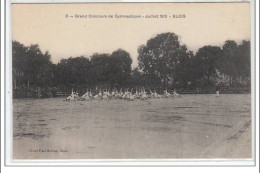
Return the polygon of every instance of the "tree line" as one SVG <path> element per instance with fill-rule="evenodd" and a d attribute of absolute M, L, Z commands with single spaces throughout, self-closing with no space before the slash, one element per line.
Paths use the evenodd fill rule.
<path fill-rule="evenodd" d="M 243 41 L 239 44 L 232 40 L 227 40 L 222 47 L 209 45 L 201 47 L 196 53 L 189 50 L 186 45 L 180 43 L 178 35 L 171 33 L 163 33 L 155 36 L 148 40 L 145 44 L 138 47 L 138 67 L 131 69 L 132 59 L 127 51 L 120 49 L 116 50 L 110 54 L 102 54 L 96 53 L 89 57 L 82 56 L 78 57 L 71 57 L 62 59 L 55 65 L 51 60 L 51 56 L 48 51 L 42 52 L 38 44 L 26 46 L 16 41 L 12 41 L 13 63 L 13 89 L 36 87 L 57 87 L 61 85 L 67 85 L 91 87 L 105 88 L 135 87 L 172 88 L 180 90 L 190 89 L 211 90 L 217 82 L 228 87 L 245 87 L 250 88 L 250 41 Z"/>

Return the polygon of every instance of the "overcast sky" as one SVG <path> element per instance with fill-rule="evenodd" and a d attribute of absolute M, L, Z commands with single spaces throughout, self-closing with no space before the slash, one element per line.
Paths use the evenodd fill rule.
<path fill-rule="evenodd" d="M 148 39 L 155 36 L 160 33 L 169 32 L 173 32 L 178 35 L 181 44 L 186 44 L 189 49 L 195 52 L 201 47 L 205 45 L 216 45 L 221 46 L 228 39 L 239 41 L 245 39 L 250 40 L 250 7 L 249 3 L 170 3 L 114 3 L 110 4 L 106 3 L 94 3 L 90 4 L 12 4 L 12 39 L 18 41 L 27 46 L 31 44 L 39 44 L 40 48 L 44 51 L 48 50 L 52 57 L 52 61 L 56 63 L 63 58 L 79 56 L 83 55 L 89 57 L 94 53 L 111 53 L 117 49 L 121 48 L 129 52 L 133 61 L 133 67 L 137 66 L 137 49 L 140 45 L 145 44 Z M 112 19 L 104 18 L 100 19 L 86 18 L 75 18 L 75 14 L 82 15 L 112 15 L 131 14 L 144 16 L 149 15 L 165 14 L 169 17 L 167 19 L 161 18 L 145 19 L 147 18 L 135 19 Z M 175 14 L 185 15 L 185 18 L 171 18 Z M 65 18 L 66 14 L 73 17 Z"/>

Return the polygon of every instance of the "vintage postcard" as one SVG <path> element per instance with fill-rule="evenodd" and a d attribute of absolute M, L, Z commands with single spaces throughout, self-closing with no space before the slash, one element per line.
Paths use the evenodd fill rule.
<path fill-rule="evenodd" d="M 9 62 L 11 68 L 10 81 L 11 90 L 9 128 L 10 126 L 10 160 L 15 163 L 31 161 L 65 160 L 108 161 L 115 160 L 133 161 L 146 160 L 174 162 L 205 161 L 254 161 L 254 72 L 252 65 L 255 60 L 252 54 L 252 1 L 234 2 L 218 2 L 212 3 L 186 2 L 100 3 L 87 2 L 75 3 L 10 3 L 10 43 L 11 51 Z"/>

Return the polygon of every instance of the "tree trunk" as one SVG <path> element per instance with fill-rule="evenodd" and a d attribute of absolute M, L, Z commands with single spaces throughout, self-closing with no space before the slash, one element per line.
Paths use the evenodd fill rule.
<path fill-rule="evenodd" d="M 39 86 L 37 89 L 37 95 L 39 99 L 41 96 L 41 88 Z"/>
<path fill-rule="evenodd" d="M 166 89 L 168 86 L 167 76 L 165 74 L 163 77 L 163 84 Z"/>
<path fill-rule="evenodd" d="M 232 77 L 230 76 L 229 80 L 230 78 L 229 83 L 230 88 L 232 85 Z"/>
<path fill-rule="evenodd" d="M 14 89 L 16 89 L 17 88 L 16 79 L 15 77 L 14 79 Z"/>
<path fill-rule="evenodd" d="M 30 84 L 29 79 L 27 82 L 27 87 L 29 90 Z"/>
<path fill-rule="evenodd" d="M 207 76 L 207 88 L 209 91 L 210 86 L 209 88 L 210 84 L 210 76 Z"/>

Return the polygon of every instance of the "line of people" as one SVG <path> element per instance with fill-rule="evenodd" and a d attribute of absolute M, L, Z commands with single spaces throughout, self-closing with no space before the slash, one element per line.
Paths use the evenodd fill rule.
<path fill-rule="evenodd" d="M 105 90 L 99 90 L 99 92 L 95 94 L 90 90 L 89 90 L 80 97 L 79 96 L 77 92 L 73 92 L 73 89 L 71 95 L 66 98 L 65 101 L 71 101 L 78 100 L 82 101 L 85 100 L 89 100 L 96 99 L 101 100 L 118 99 L 131 101 L 138 100 L 147 100 L 150 98 L 162 98 L 177 97 L 181 96 L 176 92 L 175 91 L 172 93 L 168 92 L 167 89 L 165 90 L 163 94 L 158 94 L 156 91 L 156 90 L 147 92 L 145 88 L 135 89 L 135 93 L 133 87 L 129 92 L 129 89 L 125 89 L 123 92 L 122 87 L 119 91 L 116 89 L 111 90 L 113 91 Z"/>

